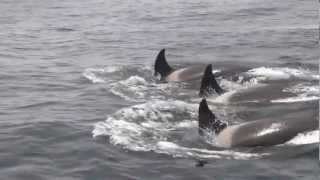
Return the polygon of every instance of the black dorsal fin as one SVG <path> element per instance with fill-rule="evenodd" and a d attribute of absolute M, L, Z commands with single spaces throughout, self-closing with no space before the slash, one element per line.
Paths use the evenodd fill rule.
<path fill-rule="evenodd" d="M 154 73 L 155 77 L 158 73 L 161 75 L 161 79 L 163 79 L 173 71 L 173 67 L 172 69 L 168 64 L 166 60 L 165 53 L 165 49 L 162 49 L 158 54 L 156 58 L 154 67 L 155 71 Z"/>
<path fill-rule="evenodd" d="M 212 66 L 210 63 L 206 68 L 203 76 L 201 81 L 201 85 L 200 89 L 199 96 L 204 97 L 209 96 L 207 95 L 213 94 L 214 91 L 220 95 L 220 94 L 224 93 L 224 90 L 220 87 L 215 78 L 215 77 L 212 72 Z"/>
<path fill-rule="evenodd" d="M 203 130 L 211 130 L 215 132 L 215 134 L 219 134 L 221 131 L 222 130 L 227 127 L 227 123 L 223 122 L 219 120 L 216 120 L 216 117 L 214 113 L 209 109 L 206 99 L 205 98 L 200 102 L 199 109 L 199 113 L 198 117 L 199 123 L 198 121 L 199 130 L 199 134 L 202 135 L 203 135 Z"/>

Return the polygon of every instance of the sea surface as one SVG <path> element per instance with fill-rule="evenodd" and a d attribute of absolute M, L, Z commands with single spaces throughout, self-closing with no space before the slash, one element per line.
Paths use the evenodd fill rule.
<path fill-rule="evenodd" d="M 270 147 L 232 148 L 227 149 L 216 146 L 213 138 L 206 138 L 198 136 L 198 105 L 201 100 L 198 96 L 199 81 L 176 83 L 161 83 L 154 75 L 153 64 L 158 51 L 165 47 L 168 63 L 175 68 L 212 63 L 218 82 L 229 92 L 225 95 L 211 97 L 210 109 L 222 120 L 234 124 L 269 118 L 280 118 L 291 113 L 302 113 L 306 110 L 319 111 L 319 76 L 318 68 L 319 58 L 318 1 L 314 0 L 127 0 L 22 0 L 0 0 L 0 179 L 7 180 L 112 180 L 135 179 L 139 180 L 168 179 L 266 180 L 319 179 L 319 130 L 303 133 L 283 144 Z M 262 89 L 246 100 L 235 103 L 228 101 L 230 94 L 262 85 L 276 88 Z"/>

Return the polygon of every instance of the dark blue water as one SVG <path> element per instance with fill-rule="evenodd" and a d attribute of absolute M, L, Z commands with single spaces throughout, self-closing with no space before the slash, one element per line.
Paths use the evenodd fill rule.
<path fill-rule="evenodd" d="M 0 6 L 0 179 L 28 179 L 32 180 L 53 179 L 69 180 L 78 179 L 267 179 L 319 179 L 318 153 L 319 131 L 303 133 L 286 143 L 278 146 L 268 147 L 223 149 L 215 146 L 213 142 L 201 138 L 197 133 L 198 90 L 200 82 L 160 84 L 153 75 L 153 62 L 159 49 L 166 48 L 168 61 L 173 67 L 212 63 L 215 71 L 219 74 L 218 82 L 231 93 L 263 84 L 278 87 L 281 98 L 268 91 L 256 91 L 257 97 L 266 96 L 267 100 L 255 100 L 235 104 L 227 103 L 228 96 L 213 97 L 211 108 L 221 119 L 233 124 L 266 118 L 279 118 L 293 112 L 303 113 L 305 109 L 319 111 L 318 38 L 318 3 L 310 0 L 303 1 L 247 0 L 234 1 L 230 0 L 156 1 L 140 0 L 112 1 L 94 0 L 90 1 L 26 0 L 2 0 Z M 207 162 L 204 167 L 195 167 L 199 159 Z"/>

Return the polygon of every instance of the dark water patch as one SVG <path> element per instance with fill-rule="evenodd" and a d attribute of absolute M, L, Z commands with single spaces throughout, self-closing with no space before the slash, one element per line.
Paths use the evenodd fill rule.
<path fill-rule="evenodd" d="M 36 87 L 35 88 L 36 90 L 41 91 L 71 91 L 79 89 L 79 87 L 76 87 L 75 84 L 68 83 L 60 84 L 55 84 L 47 82 L 43 82 L 45 83 L 39 83 L 35 84 Z"/>
<path fill-rule="evenodd" d="M 264 7 L 266 8 L 260 7 L 257 7 L 253 8 L 247 8 L 241 9 L 235 12 L 232 16 L 240 18 L 247 17 L 259 18 L 264 17 L 273 16 L 277 14 L 281 8 L 275 7 Z"/>
<path fill-rule="evenodd" d="M 307 63 L 303 62 L 303 61 L 302 57 L 294 56 L 295 55 L 291 56 L 283 56 L 279 57 L 279 60 L 284 62 L 285 63 L 281 64 L 282 67 L 297 68 L 299 69 L 300 68 L 307 70 L 314 71 L 312 72 L 317 72 L 318 70 L 318 65 L 316 64 L 311 63 Z"/>
<path fill-rule="evenodd" d="M 12 80 L 16 80 L 17 76 L 16 74 L 12 74 L 3 72 L 1 72 L 0 76 L 0 80 L 3 80 L 5 82 L 0 82 L 1 83 L 6 83 L 8 81 Z"/>
<path fill-rule="evenodd" d="M 263 152 L 267 151 L 271 153 L 270 156 L 266 157 L 265 159 L 274 161 L 291 160 L 298 159 L 296 160 L 306 159 L 310 159 L 314 161 L 315 161 L 319 158 L 315 157 L 318 156 L 314 153 L 316 152 L 318 153 L 319 148 L 316 143 L 313 143 L 309 144 L 297 145 L 289 144 L 285 144 L 276 146 L 264 147 L 258 147 L 253 150 L 253 152 Z"/>
<path fill-rule="evenodd" d="M 68 67 L 73 67 L 74 65 L 70 63 L 66 62 L 57 62 L 54 64 L 58 67 L 66 68 L 65 67 L 67 68 Z"/>
<path fill-rule="evenodd" d="M 281 61 L 285 61 L 289 62 L 287 63 L 283 66 L 287 65 L 291 65 L 295 67 L 300 66 L 304 63 L 300 62 L 299 63 L 299 59 L 301 61 L 300 57 L 299 57 L 292 55 L 291 56 L 287 55 L 282 55 L 284 56 L 280 56 L 279 59 Z M 293 61 L 298 61 L 296 62 L 291 62 Z"/>
<path fill-rule="evenodd" d="M 46 101 L 48 102 L 43 102 L 35 103 L 27 105 L 25 105 L 17 107 L 17 109 L 26 109 L 33 108 L 37 108 L 39 107 L 44 108 L 48 106 L 58 105 L 60 105 L 58 104 L 63 102 L 56 101 Z"/>
<path fill-rule="evenodd" d="M 84 16 L 81 14 L 67 14 L 69 15 L 65 15 L 72 18 Z"/>
<path fill-rule="evenodd" d="M 4 53 L 0 53 L 0 57 L 2 58 L 11 59 L 18 59 L 16 60 L 26 59 L 24 56 L 20 55 L 12 54 Z"/>
<path fill-rule="evenodd" d="M 56 28 L 56 31 L 61 32 L 68 32 L 77 31 L 75 29 L 66 27 L 59 27 L 61 28 Z"/>

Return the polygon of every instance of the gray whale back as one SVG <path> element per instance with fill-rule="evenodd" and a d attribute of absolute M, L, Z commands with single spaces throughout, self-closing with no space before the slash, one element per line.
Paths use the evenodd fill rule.
<path fill-rule="evenodd" d="M 185 68 L 179 69 L 172 72 L 167 76 L 165 78 L 166 81 L 176 81 L 174 82 L 181 81 L 187 81 L 199 79 L 203 76 L 203 73 L 205 69 L 205 66 L 203 65 L 200 65 L 196 66 L 192 66 Z"/>
<path fill-rule="evenodd" d="M 154 68 L 154 75 L 160 74 L 161 76 L 161 80 L 169 82 L 171 81 L 176 82 L 193 80 L 202 78 L 206 65 L 191 66 L 186 68 L 179 69 L 175 69 L 171 67 L 170 66 L 167 62 L 165 55 L 165 49 L 162 49 L 158 54 L 155 61 Z"/>
<path fill-rule="evenodd" d="M 237 126 L 230 136 L 231 140 L 231 147 L 246 146 L 268 146 L 280 144 L 284 143 L 294 137 L 299 133 L 315 130 L 319 128 L 318 113 L 314 110 L 310 109 L 288 114 L 282 118 L 272 119 L 263 119 L 259 120 L 238 125 Z"/>
<path fill-rule="evenodd" d="M 315 130 L 319 128 L 319 123 L 318 119 L 319 117 L 317 109 L 303 109 L 296 112 L 292 113 L 276 118 L 267 118 L 230 126 L 224 126 L 222 130 L 216 131 L 217 126 L 211 126 L 217 121 L 215 116 L 209 109 L 205 99 L 203 99 L 199 106 L 199 133 L 201 129 L 208 129 L 213 130 L 216 134 L 216 138 L 217 144 L 223 147 L 229 147 L 268 146 L 280 144 L 284 143 L 299 134 L 304 132 L 309 131 Z"/>

